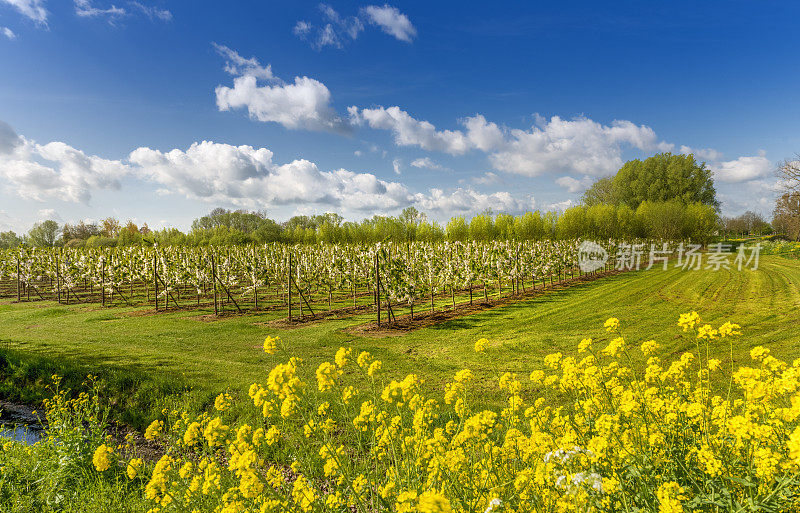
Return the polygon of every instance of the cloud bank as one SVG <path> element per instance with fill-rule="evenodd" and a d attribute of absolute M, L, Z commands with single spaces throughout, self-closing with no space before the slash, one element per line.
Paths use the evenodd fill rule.
<path fill-rule="evenodd" d="M 18 134 L 7 124 L 0 122 L 0 178 L 6 191 L 32 200 L 89 203 L 95 191 L 122 189 L 124 180 L 139 180 L 154 184 L 162 194 L 171 194 L 212 204 L 224 204 L 253 209 L 284 207 L 307 208 L 311 206 L 364 215 L 378 212 L 391 213 L 412 205 L 427 211 L 447 213 L 469 213 L 491 208 L 496 211 L 520 212 L 532 206 L 532 197 L 518 198 L 507 192 L 483 193 L 469 187 L 446 191 L 436 187 L 424 192 L 413 192 L 403 183 L 381 179 L 371 173 L 350 171 L 346 169 L 322 170 L 314 163 L 302 158 L 285 163 L 274 163 L 272 150 L 244 145 L 237 146 L 209 141 L 195 142 L 186 149 L 159 150 L 147 147 L 135 148 L 125 159 L 115 160 L 87 154 L 63 142 L 56 141 L 41 145 Z"/>

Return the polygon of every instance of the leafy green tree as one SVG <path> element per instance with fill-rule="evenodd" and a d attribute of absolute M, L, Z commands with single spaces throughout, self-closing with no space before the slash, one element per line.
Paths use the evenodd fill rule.
<path fill-rule="evenodd" d="M 627 205 L 618 205 L 616 209 L 616 228 L 614 231 L 614 237 L 618 238 L 622 238 L 633 235 L 636 230 L 636 220 L 635 211 Z"/>
<path fill-rule="evenodd" d="M 101 235 L 96 235 L 88 238 L 85 243 L 85 247 L 113 247 L 117 245 L 117 240 L 114 238 L 108 237 Z"/>
<path fill-rule="evenodd" d="M 613 192 L 613 176 L 605 177 L 599 179 L 586 190 L 583 195 L 582 202 L 586 205 L 590 206 L 600 204 L 616 204 L 617 202 Z"/>
<path fill-rule="evenodd" d="M 417 240 L 431 242 L 442 241 L 445 237 L 444 231 L 438 223 L 432 222 L 426 222 L 419 225 L 417 229 Z"/>
<path fill-rule="evenodd" d="M 558 218 L 556 228 L 556 236 L 563 239 L 576 238 L 588 235 L 588 225 L 586 215 L 586 208 L 583 206 L 576 206 L 566 209 Z"/>
<path fill-rule="evenodd" d="M 141 243 L 143 239 L 138 227 L 133 221 L 129 220 L 124 227 L 119 230 L 118 241 L 118 245 L 123 246 L 142 244 Z"/>
<path fill-rule="evenodd" d="M 761 214 L 751 211 L 746 212 L 737 217 L 727 217 L 721 220 L 723 229 L 728 235 L 735 235 L 744 236 L 752 234 L 755 235 L 763 235 L 771 232 L 772 228 L 765 220 Z"/>
<path fill-rule="evenodd" d="M 775 231 L 793 240 L 800 240 L 800 192 L 793 191 L 789 191 L 780 196 L 777 200 L 773 215 L 773 227 Z"/>
<path fill-rule="evenodd" d="M 518 240 L 538 240 L 546 238 L 549 234 L 545 219 L 541 215 L 539 211 L 527 212 L 519 216 L 516 216 L 514 220 L 514 231 Z"/>
<path fill-rule="evenodd" d="M 608 239 L 617 236 L 617 225 L 616 220 L 617 214 L 617 210 L 613 205 L 602 203 L 589 206 L 586 209 L 586 224 L 587 224 L 585 236 L 590 235 L 597 238 L 604 239 Z"/>
<path fill-rule="evenodd" d="M 260 224 L 252 234 L 253 239 L 260 243 L 278 242 L 283 240 L 282 230 L 279 224 L 274 221 L 274 220 L 266 218 Z"/>
<path fill-rule="evenodd" d="M 450 219 L 447 224 L 445 230 L 447 239 L 451 241 L 466 241 L 469 235 L 469 228 L 463 216 L 458 216 Z"/>
<path fill-rule="evenodd" d="M 473 217 L 469 224 L 469 237 L 471 240 L 482 241 L 493 240 L 495 237 L 495 226 L 491 214 L 485 213 Z"/>
<path fill-rule="evenodd" d="M 708 244 L 718 227 L 718 216 L 716 210 L 713 206 L 699 203 L 694 203 L 687 205 L 684 217 L 684 235 L 702 244 Z"/>
<path fill-rule="evenodd" d="M 640 230 L 639 235 L 645 237 L 672 240 L 679 238 L 682 234 L 684 223 L 684 218 L 686 207 L 682 204 L 676 201 L 665 202 L 649 201 L 646 200 L 641 202 L 636 210 L 636 216 L 637 224 Z"/>
<path fill-rule="evenodd" d="M 46 220 L 35 225 L 28 233 L 28 239 L 31 245 L 39 247 L 51 247 L 55 245 L 58 239 L 59 229 L 58 223 L 52 220 Z"/>
<path fill-rule="evenodd" d="M 619 202 L 626 204 L 632 208 L 636 208 L 644 201 L 657 202 L 678 201 L 684 204 L 697 202 L 703 204 L 719 207 L 711 171 L 704 163 L 697 164 L 693 155 L 674 155 L 670 153 L 661 153 L 644 160 L 632 160 L 623 165 L 613 179 L 612 186 L 614 198 Z"/>
<path fill-rule="evenodd" d="M 118 236 L 121 229 L 121 225 L 117 219 L 110 217 L 102 220 L 101 223 L 101 234 L 105 237 L 111 238 L 115 238 Z"/>
<path fill-rule="evenodd" d="M 80 240 L 85 241 L 91 236 L 100 234 L 100 230 L 97 225 L 92 223 L 88 224 L 81 220 L 79 223 L 71 225 L 68 223 L 64 224 L 62 231 L 62 239 L 67 243 L 73 240 Z"/>
<path fill-rule="evenodd" d="M 498 214 L 494 221 L 496 237 L 502 240 L 511 240 L 516 238 L 516 234 L 514 230 L 514 216 L 507 214 Z"/>
<path fill-rule="evenodd" d="M 3 232 L 0 232 L 0 249 L 7 249 L 17 247 L 23 243 L 23 239 L 16 234 L 15 232 L 11 231 L 7 231 Z"/>
<path fill-rule="evenodd" d="M 626 162 L 614 176 L 600 179 L 587 190 L 583 198 L 584 204 L 593 205 L 602 203 L 625 204 L 635 210 L 643 201 L 658 202 L 678 201 L 684 204 L 699 203 L 719 207 L 711 171 L 704 163 L 697 163 L 692 155 L 674 155 L 670 153 L 660 153 L 643 160 L 633 160 Z"/>

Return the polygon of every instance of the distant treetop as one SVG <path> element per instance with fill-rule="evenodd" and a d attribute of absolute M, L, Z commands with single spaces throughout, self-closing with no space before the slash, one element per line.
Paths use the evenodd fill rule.
<path fill-rule="evenodd" d="M 643 160 L 633 160 L 626 162 L 614 176 L 599 179 L 584 194 L 583 201 L 586 205 L 607 204 L 619 205 L 623 204 L 635 209 L 644 201 L 656 202 L 675 201 L 685 204 L 698 203 L 719 208 L 711 170 L 703 163 L 697 163 L 693 155 L 674 155 L 670 153 L 660 153 Z"/>

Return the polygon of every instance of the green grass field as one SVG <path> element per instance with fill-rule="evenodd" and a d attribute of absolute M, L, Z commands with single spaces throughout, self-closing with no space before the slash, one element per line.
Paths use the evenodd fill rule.
<path fill-rule="evenodd" d="M 103 309 L 96 305 L 61 306 L 50 302 L 0 303 L 1 395 L 8 399 L 34 402 L 47 395 L 44 386 L 51 373 L 61 373 L 75 387 L 87 373 L 97 374 L 108 383 L 108 392 L 123 420 L 141 428 L 155 411 L 177 399 L 192 407 L 203 408 L 219 392 L 227 389 L 243 395 L 251 382 L 263 382 L 270 367 L 287 355 L 267 356 L 260 348 L 265 335 L 279 335 L 290 353 L 304 358 L 310 374 L 323 359 L 331 359 L 337 348 L 344 345 L 371 352 L 383 362 L 387 377 L 400 377 L 412 371 L 425 378 L 428 386 L 438 388 L 458 370 L 468 366 L 483 380 L 495 379 L 504 370 L 526 373 L 542 366 L 542 357 L 552 352 L 574 353 L 577 342 L 583 337 L 608 338 L 601 326 L 607 317 L 618 316 L 629 344 L 652 338 L 662 344 L 662 356 L 694 349 L 694 341 L 682 334 L 676 323 L 679 314 L 696 309 L 706 322 L 716 325 L 729 320 L 743 325 L 743 334 L 734 350 L 734 360 L 744 363 L 752 346 L 767 345 L 777 357 L 790 361 L 800 356 L 797 327 L 800 320 L 800 261 L 763 255 L 759 270 L 686 271 L 678 269 L 631 272 L 577 285 L 506 306 L 500 306 L 404 334 L 381 337 L 354 336 L 344 329 L 373 319 L 373 315 L 363 314 L 344 319 L 329 319 L 289 329 L 275 329 L 265 324 L 284 315 L 278 312 L 230 317 L 210 321 L 199 312 L 174 312 L 151 315 L 140 309 L 123 308 Z M 488 358 L 474 354 L 473 343 L 482 336 L 492 341 Z M 712 342 L 712 350 L 727 356 L 728 342 Z"/>

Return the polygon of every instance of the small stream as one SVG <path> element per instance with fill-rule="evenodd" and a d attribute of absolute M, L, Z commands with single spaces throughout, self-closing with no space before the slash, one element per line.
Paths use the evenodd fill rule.
<path fill-rule="evenodd" d="M 29 445 L 31 445 L 42 439 L 43 431 L 41 427 L 37 425 L 26 425 L 4 425 L 0 426 L 0 440 L 5 439 L 10 439 L 16 441 L 21 441 Z"/>
<path fill-rule="evenodd" d="M 43 430 L 38 418 L 33 412 L 34 410 L 28 406 L 0 401 L 0 441 L 3 439 L 8 439 L 25 442 L 27 444 L 33 444 L 41 440 L 44 434 Z"/>

